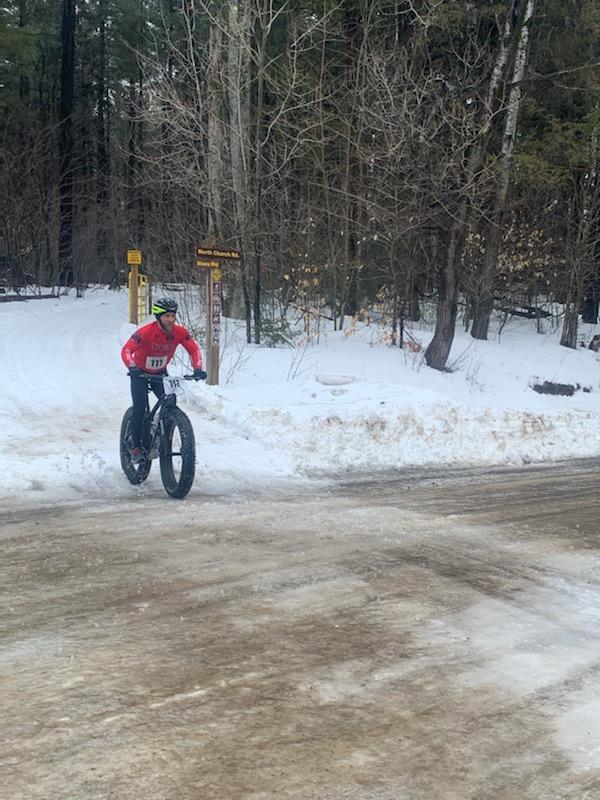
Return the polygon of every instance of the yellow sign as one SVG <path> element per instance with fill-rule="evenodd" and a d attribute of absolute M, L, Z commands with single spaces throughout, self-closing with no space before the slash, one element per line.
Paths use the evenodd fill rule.
<path fill-rule="evenodd" d="M 220 268 L 216 268 L 212 270 L 211 274 L 213 281 L 219 281 L 222 279 L 222 275 L 223 275 L 222 271 Z"/>
<path fill-rule="evenodd" d="M 142 254 L 141 250 L 127 250 L 127 263 L 130 265 L 142 265 Z"/>
<path fill-rule="evenodd" d="M 202 260 L 200 259 L 195 262 L 198 267 L 215 269 L 220 267 L 220 262 L 215 260 Z"/>

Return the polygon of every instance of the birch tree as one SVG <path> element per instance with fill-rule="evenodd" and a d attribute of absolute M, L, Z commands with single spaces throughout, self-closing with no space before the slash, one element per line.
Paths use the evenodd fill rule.
<path fill-rule="evenodd" d="M 433 337 L 425 353 L 426 363 L 436 369 L 445 369 L 454 338 L 458 307 L 457 303 L 461 280 L 461 269 L 465 245 L 470 226 L 486 192 L 479 187 L 485 184 L 485 156 L 492 131 L 493 122 L 507 57 L 507 45 L 512 29 L 512 5 L 504 25 L 496 24 L 500 32 L 495 54 L 487 53 L 476 30 L 471 34 L 470 47 L 463 60 L 466 72 L 463 80 L 473 87 L 472 96 L 462 97 L 461 112 L 455 111 L 454 118 L 462 121 L 457 125 L 451 114 L 448 124 L 456 149 L 456 203 L 451 214 L 449 228 L 443 232 L 444 258 L 440 265 L 437 304 L 436 326 Z M 462 80 L 459 74 L 454 80 Z"/>
<path fill-rule="evenodd" d="M 475 309 L 471 333 L 474 338 L 487 340 L 490 318 L 494 304 L 494 281 L 502 235 L 502 228 L 506 207 L 513 162 L 513 154 L 522 94 L 522 84 L 528 59 L 530 30 L 530 24 L 535 10 L 535 0 L 527 0 L 526 3 L 515 2 L 511 11 L 514 19 L 522 14 L 513 64 L 501 146 L 496 177 L 497 185 L 492 205 L 488 217 L 485 235 L 485 249 L 480 290 Z"/>

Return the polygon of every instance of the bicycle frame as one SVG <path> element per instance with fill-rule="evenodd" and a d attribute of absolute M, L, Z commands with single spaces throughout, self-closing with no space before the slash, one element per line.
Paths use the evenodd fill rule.
<path fill-rule="evenodd" d="M 177 394 L 174 392 L 165 392 L 165 394 L 158 398 L 152 409 L 146 412 L 142 431 L 142 441 L 148 458 L 153 459 L 158 457 L 160 448 L 160 441 L 164 431 L 164 425 L 163 421 L 164 413 L 167 409 L 177 404 Z M 153 375 L 149 373 L 144 373 L 139 377 L 143 377 L 147 379 L 148 389 L 152 390 L 152 380 L 162 379 L 170 376 L 162 375 Z M 185 375 L 181 377 L 185 380 L 194 380 L 193 375 Z M 150 439 L 144 442 L 144 440 L 148 434 Z M 158 412 L 158 421 L 156 421 L 156 416 Z"/>

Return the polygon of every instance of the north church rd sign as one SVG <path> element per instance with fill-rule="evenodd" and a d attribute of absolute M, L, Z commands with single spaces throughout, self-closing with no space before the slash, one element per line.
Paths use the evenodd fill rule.
<path fill-rule="evenodd" d="M 220 260 L 233 260 L 240 261 L 241 255 L 239 251 L 229 249 L 213 248 L 206 248 L 198 247 L 196 250 L 197 262 L 197 266 L 214 268 L 220 266 Z"/>

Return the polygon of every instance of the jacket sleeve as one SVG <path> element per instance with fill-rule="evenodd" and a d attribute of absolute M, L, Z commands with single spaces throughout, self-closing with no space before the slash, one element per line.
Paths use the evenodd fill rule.
<path fill-rule="evenodd" d="M 183 336 L 181 343 L 189 354 L 191 359 L 193 368 L 198 369 L 202 368 L 202 355 L 201 350 L 198 344 L 191 336 L 187 329 L 184 329 Z"/>
<path fill-rule="evenodd" d="M 135 351 L 141 342 L 141 337 L 140 335 L 136 330 L 124 345 L 121 351 L 121 357 L 123 362 L 127 368 L 135 366 L 133 355 Z"/>

